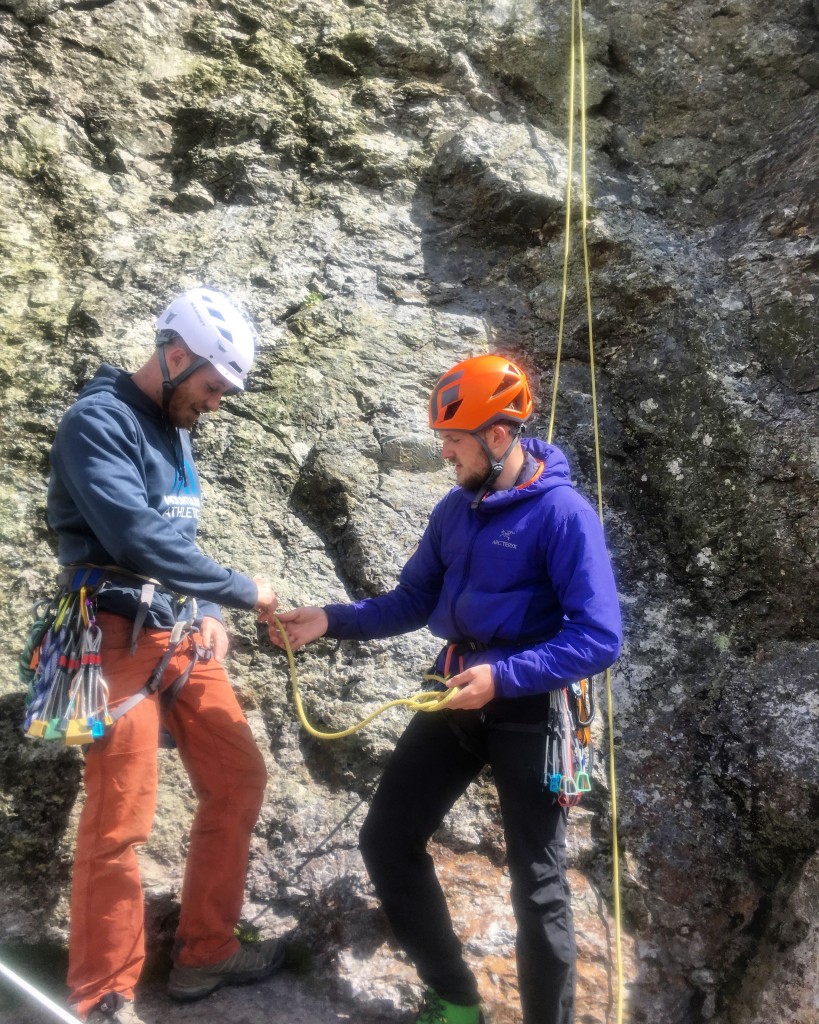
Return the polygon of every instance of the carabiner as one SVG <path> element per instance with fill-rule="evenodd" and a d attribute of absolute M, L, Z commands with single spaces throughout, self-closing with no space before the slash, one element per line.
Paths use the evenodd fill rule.
<path fill-rule="evenodd" d="M 590 675 L 589 677 L 580 681 L 579 685 L 581 692 L 577 702 L 577 723 L 579 727 L 584 728 L 589 727 L 595 718 L 596 710 L 593 685 L 595 677 Z M 582 687 L 585 682 L 586 688 Z"/>

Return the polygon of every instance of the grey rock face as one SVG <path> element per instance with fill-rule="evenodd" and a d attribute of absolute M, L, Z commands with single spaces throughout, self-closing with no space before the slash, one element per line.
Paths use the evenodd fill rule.
<path fill-rule="evenodd" d="M 59 415 L 102 358 L 135 370 L 150 350 L 153 318 L 177 289 L 203 282 L 234 292 L 259 326 L 260 354 L 247 392 L 202 426 L 196 441 L 208 500 L 200 542 L 210 555 L 239 570 L 272 576 L 284 607 L 377 593 L 391 586 L 435 502 L 451 484 L 426 425 L 426 395 L 440 372 L 459 358 L 498 347 L 529 368 L 538 398 L 534 434 L 548 431 L 562 281 L 570 8 L 566 3 L 187 2 L 0 2 L 0 443 L 0 555 L 5 583 L 0 694 L 0 942 L 63 943 L 81 767 L 79 755 L 29 743 L 16 732 L 24 701 L 14 671 L 32 600 L 50 589 L 55 559 L 44 516 L 48 450 Z M 818 842 L 819 420 L 817 413 L 817 16 L 815 3 L 590 3 L 584 17 L 590 206 L 588 225 L 606 524 L 623 600 L 627 644 L 613 677 L 627 1019 L 663 1024 L 809 1024 L 817 1013 Z M 271 983 L 271 997 L 226 991 L 199 1015 L 256 1021 L 343 1019 L 398 1020 L 418 990 L 414 972 L 393 945 L 355 848 L 367 800 L 407 715 L 397 709 L 349 740 L 323 744 L 298 729 L 285 664 L 247 616 L 231 615 L 231 672 L 272 774 L 267 802 L 255 834 L 245 916 L 271 931 L 292 928 L 313 953 L 312 977 Z M 480 780 L 436 835 L 436 855 L 467 950 L 496 1023 L 519 1021 L 501 832 L 490 779 Z M 439 642 L 425 633 L 366 644 L 320 642 L 296 658 L 308 714 L 320 726 L 345 728 L 388 697 L 415 692 Z M 601 721 L 595 788 L 571 827 L 572 880 L 580 951 L 579 1020 L 613 1020 L 611 821 L 606 729 Z M 588 495 L 595 487 L 589 357 L 580 235 L 573 236 L 555 435 Z M 162 754 L 163 783 L 154 834 L 143 855 L 149 926 L 160 969 L 171 945 L 192 796 L 174 754 Z M 157 1021 L 185 1018 L 147 990 Z M 579 217 L 579 153 L 574 152 L 573 220 Z"/>

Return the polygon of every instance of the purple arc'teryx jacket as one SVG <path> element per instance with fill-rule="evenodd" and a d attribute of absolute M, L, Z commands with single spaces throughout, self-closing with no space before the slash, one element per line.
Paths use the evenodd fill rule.
<path fill-rule="evenodd" d="M 618 657 L 621 641 L 621 620 L 614 579 L 598 514 L 571 486 L 567 461 L 560 450 L 538 439 L 521 439 L 527 457 L 516 487 L 488 494 L 475 511 L 469 506 L 475 494 L 456 486 L 436 506 L 418 547 L 403 569 L 395 590 L 353 604 L 325 606 L 329 622 L 328 636 L 343 639 L 373 639 L 396 635 L 427 625 L 433 634 L 447 641 L 472 640 L 484 648 L 464 655 L 464 665 L 492 664 L 497 698 L 516 698 L 544 693 L 608 668 Z"/>

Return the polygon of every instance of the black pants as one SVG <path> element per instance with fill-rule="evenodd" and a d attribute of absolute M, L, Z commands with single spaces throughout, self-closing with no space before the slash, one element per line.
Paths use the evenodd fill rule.
<path fill-rule="evenodd" d="M 572 1024 L 574 1017 L 575 944 L 565 858 L 566 813 L 542 787 L 545 735 L 482 721 L 479 711 L 418 713 L 399 740 L 378 787 L 360 835 L 360 847 L 367 869 L 398 941 L 414 963 L 422 981 L 451 1002 L 466 1005 L 479 1002 L 476 978 L 466 965 L 432 861 L 425 848 L 442 819 L 487 762 L 491 766 L 499 795 L 511 881 L 511 900 L 517 924 L 517 968 L 524 1024 Z"/>

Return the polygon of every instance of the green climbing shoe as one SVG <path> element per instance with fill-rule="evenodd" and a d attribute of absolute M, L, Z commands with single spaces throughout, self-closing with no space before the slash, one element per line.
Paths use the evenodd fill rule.
<path fill-rule="evenodd" d="M 427 989 L 424 995 L 422 1005 L 414 1024 L 484 1024 L 484 1018 L 479 1005 L 473 1005 L 465 1006 L 452 1003 L 442 998 L 433 989 Z"/>

